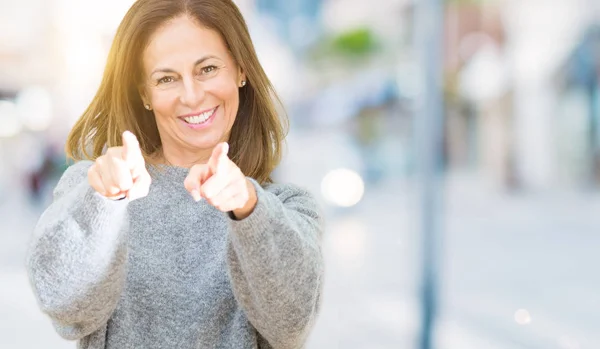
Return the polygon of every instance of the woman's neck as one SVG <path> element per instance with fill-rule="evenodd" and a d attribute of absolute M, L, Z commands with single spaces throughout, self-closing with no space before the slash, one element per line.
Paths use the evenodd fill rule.
<path fill-rule="evenodd" d="M 179 151 L 175 152 L 166 150 L 162 147 L 151 156 L 152 162 L 156 164 L 172 166 L 176 167 L 189 168 L 197 164 L 203 164 L 207 163 L 212 153 L 212 149 L 210 150 L 194 152 L 185 152 Z"/>

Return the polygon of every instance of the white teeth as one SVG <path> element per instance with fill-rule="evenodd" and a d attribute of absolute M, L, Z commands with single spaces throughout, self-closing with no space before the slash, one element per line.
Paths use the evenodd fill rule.
<path fill-rule="evenodd" d="M 194 124 L 198 124 L 206 122 L 210 116 L 211 116 L 214 111 L 214 109 L 211 110 L 198 115 L 184 118 L 187 123 Z"/>

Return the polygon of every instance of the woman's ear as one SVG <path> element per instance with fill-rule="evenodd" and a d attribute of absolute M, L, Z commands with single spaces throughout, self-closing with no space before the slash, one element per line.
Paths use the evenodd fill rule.
<path fill-rule="evenodd" d="M 146 91 L 142 88 L 144 87 L 138 87 L 138 92 L 143 104 L 146 109 L 151 110 L 151 105 L 149 101 L 149 98 L 147 98 Z"/>
<path fill-rule="evenodd" d="M 247 81 L 246 75 L 241 67 L 238 66 L 238 78 L 237 80 L 238 86 L 242 87 L 246 85 Z"/>

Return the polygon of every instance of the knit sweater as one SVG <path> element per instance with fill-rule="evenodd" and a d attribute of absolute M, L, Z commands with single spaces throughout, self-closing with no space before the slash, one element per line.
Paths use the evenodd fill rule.
<path fill-rule="evenodd" d="M 149 168 L 153 179 L 148 196 L 142 199 L 113 201 L 98 194 L 88 184 L 87 171 L 93 162 L 81 161 L 68 168 L 54 191 L 54 200 L 37 223 L 27 256 L 27 267 L 31 284 L 41 310 L 50 317 L 57 332 L 66 339 L 78 341 L 78 348 L 92 349 L 213 348 L 233 349 L 268 348 L 302 348 L 319 309 L 323 272 L 321 245 L 322 228 L 320 214 L 314 199 L 304 190 L 292 185 L 268 184 L 263 187 L 253 180 L 258 200 L 254 210 L 246 219 L 236 220 L 202 200 L 196 203 L 183 186 L 189 169 L 174 167 Z"/>

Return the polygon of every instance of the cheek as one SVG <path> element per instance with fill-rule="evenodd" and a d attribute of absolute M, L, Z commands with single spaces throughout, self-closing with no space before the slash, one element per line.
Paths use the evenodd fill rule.
<path fill-rule="evenodd" d="M 233 125 L 237 116 L 238 111 L 239 107 L 239 97 L 237 89 L 234 89 L 229 98 L 227 101 L 226 106 L 227 118 L 230 125 Z"/>
<path fill-rule="evenodd" d="M 236 84 L 234 80 L 229 77 L 226 79 L 218 79 L 213 86 L 212 91 L 215 96 L 227 104 L 228 108 L 230 108 L 238 104 L 239 96 L 239 92 Z"/>
<path fill-rule="evenodd" d="M 168 94 L 155 92 L 151 96 L 151 100 L 152 106 L 157 116 L 167 115 L 171 115 L 174 111 L 175 106 L 176 102 L 176 97 L 173 97 L 172 94 Z"/>
<path fill-rule="evenodd" d="M 239 107 L 239 91 L 236 85 L 229 85 L 227 90 L 223 90 L 224 94 L 223 99 L 226 103 L 227 111 L 233 119 L 236 115 Z"/>
<path fill-rule="evenodd" d="M 238 88 L 236 84 L 229 81 L 219 81 L 219 83 L 211 86 L 211 90 L 207 92 L 218 100 L 218 103 L 223 104 L 225 113 L 226 113 L 226 118 L 231 119 L 235 119 L 239 106 L 239 92 Z"/>

